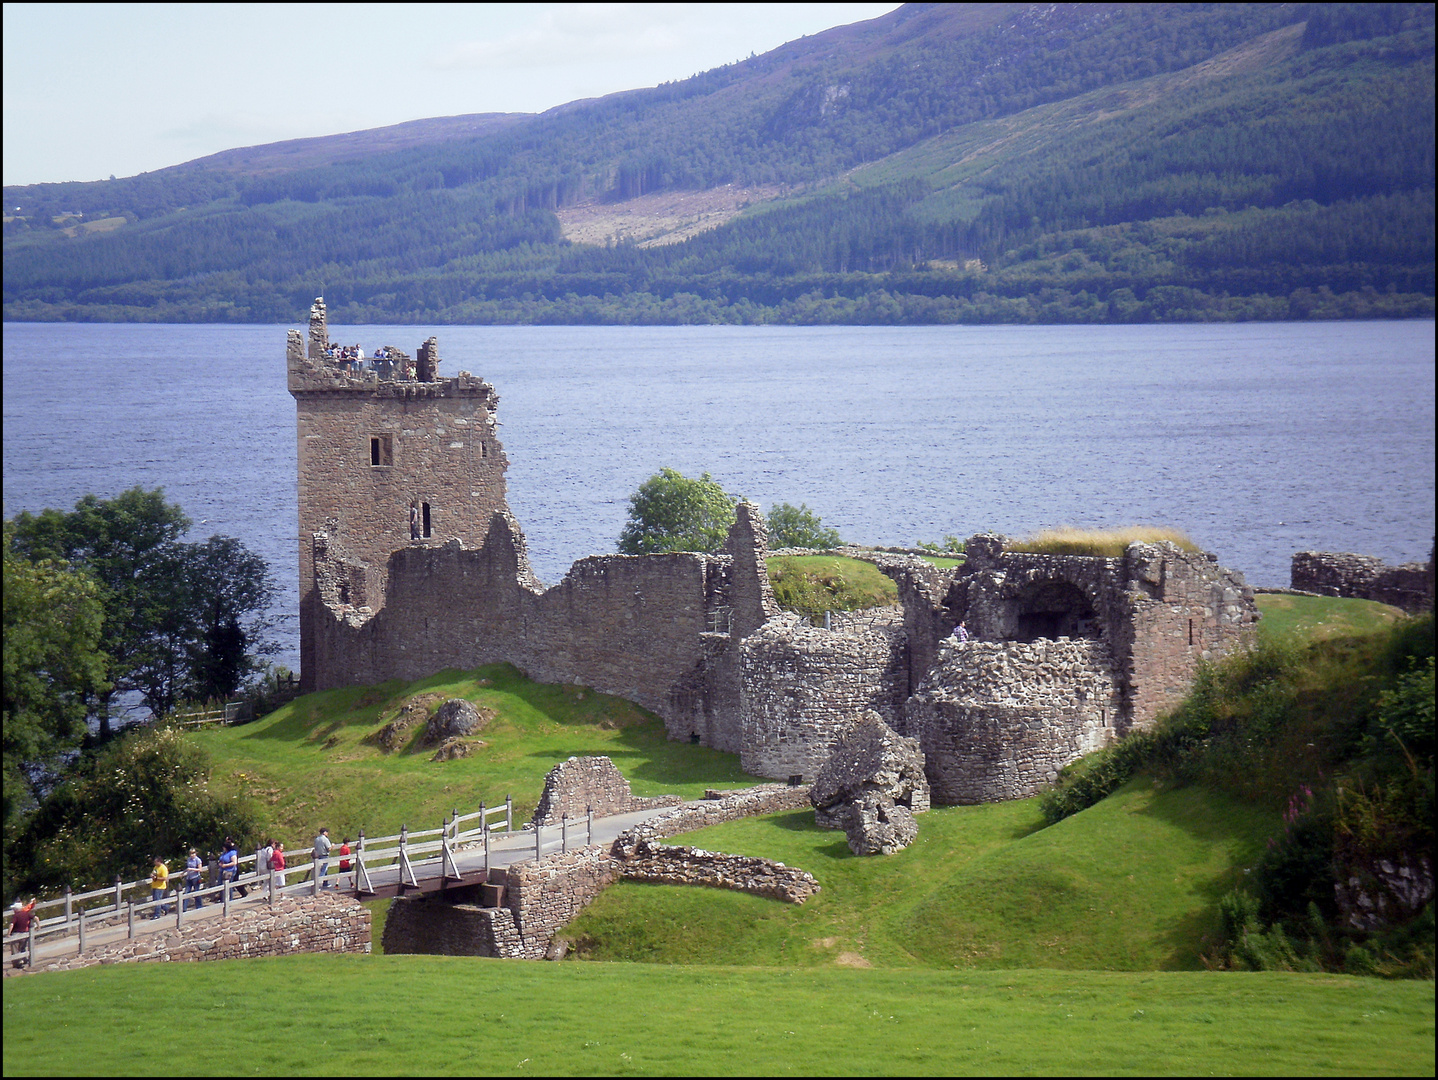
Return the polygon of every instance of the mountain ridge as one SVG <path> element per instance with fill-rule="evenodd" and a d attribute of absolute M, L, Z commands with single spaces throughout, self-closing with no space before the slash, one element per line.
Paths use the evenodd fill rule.
<path fill-rule="evenodd" d="M 337 319 L 380 322 L 691 321 L 1127 321 L 1131 319 L 1432 316 L 1433 12 L 1427 5 L 908 5 L 873 20 L 832 29 L 688 79 L 526 114 L 474 114 L 231 151 L 124 181 L 7 190 L 5 303 L 6 318 L 292 321 L 308 306 L 314 280 L 325 280 Z M 1231 233 L 1276 236 L 1262 265 L 1246 266 Z M 1327 245 L 1316 263 L 1299 251 L 1316 235 Z M 1181 218 L 1238 215 L 1197 229 Z"/>

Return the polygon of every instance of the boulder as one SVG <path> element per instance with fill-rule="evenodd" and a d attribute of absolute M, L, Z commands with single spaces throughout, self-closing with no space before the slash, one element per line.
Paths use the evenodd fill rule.
<path fill-rule="evenodd" d="M 469 735 L 481 729 L 489 718 L 471 703 L 462 699 L 451 699 L 444 702 L 429 720 L 425 735 L 425 742 L 430 745 L 442 744 L 449 740 Z"/>
<path fill-rule="evenodd" d="M 820 827 L 843 829 L 855 854 L 888 854 L 908 846 L 918 833 L 913 814 L 929 809 L 929 788 L 924 773 L 924 757 L 917 740 L 897 735 L 874 710 L 866 711 L 836 745 L 809 791 Z"/>

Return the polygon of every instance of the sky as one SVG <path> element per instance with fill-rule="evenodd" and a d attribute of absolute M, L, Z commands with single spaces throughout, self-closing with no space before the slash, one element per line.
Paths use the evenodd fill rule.
<path fill-rule="evenodd" d="M 569 101 L 681 79 L 832 27 L 878 17 L 896 4 L 490 4 L 176 5 L 4 3 L 3 180 L 4 185 L 127 177 L 237 147 L 379 127 L 415 119 L 482 112 L 540 112 Z"/>

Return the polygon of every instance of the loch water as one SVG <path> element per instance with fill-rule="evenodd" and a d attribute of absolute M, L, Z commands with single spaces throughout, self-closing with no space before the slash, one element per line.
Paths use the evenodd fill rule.
<path fill-rule="evenodd" d="M 662 467 L 713 475 L 728 490 L 762 504 L 803 502 L 850 541 L 902 546 L 990 529 L 1017 535 L 1047 526 L 1111 527 L 1137 523 L 1178 526 L 1255 585 L 1287 585 L 1291 553 L 1307 549 L 1356 551 L 1399 562 L 1426 558 L 1434 532 L 1434 323 L 1403 321 L 1086 327 L 499 327 L 331 325 L 331 338 L 370 350 L 387 343 L 411 352 L 431 333 L 440 339 L 442 378 L 469 369 L 497 387 L 511 507 L 525 531 L 535 572 L 551 584 L 580 556 L 613 551 L 634 488 Z M 231 534 L 269 560 L 280 584 L 281 662 L 297 666 L 296 410 L 285 386 L 285 326 L 17 324 L 3 326 L 3 513 L 69 507 L 86 492 L 108 497 L 134 485 L 162 488 L 196 522 L 189 539 Z"/>

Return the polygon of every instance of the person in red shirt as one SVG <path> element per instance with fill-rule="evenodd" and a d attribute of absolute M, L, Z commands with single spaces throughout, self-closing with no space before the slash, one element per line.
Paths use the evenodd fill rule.
<path fill-rule="evenodd" d="M 342 875 L 346 873 L 351 869 L 351 863 L 348 857 L 351 855 L 350 840 L 346 836 L 338 852 L 340 858 L 339 865 L 339 869 Z M 339 883 L 339 887 L 343 888 L 345 880 L 342 876 Z"/>
<path fill-rule="evenodd" d="M 23 904 L 17 900 L 12 907 L 12 920 L 10 930 L 10 935 L 23 934 L 28 935 L 32 922 L 36 901 L 33 897 L 28 904 Z M 28 941 L 19 940 L 12 942 L 12 954 L 18 954 L 25 953 L 28 948 Z M 13 960 L 13 967 L 20 968 L 26 966 L 27 960 L 22 957 Z"/>

